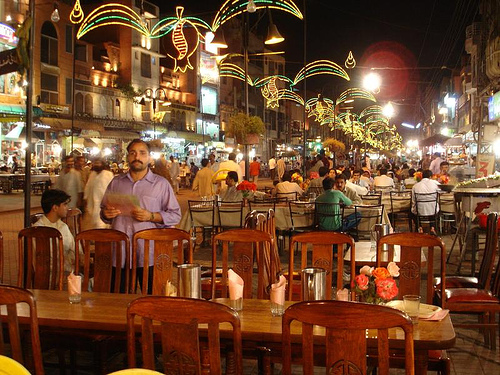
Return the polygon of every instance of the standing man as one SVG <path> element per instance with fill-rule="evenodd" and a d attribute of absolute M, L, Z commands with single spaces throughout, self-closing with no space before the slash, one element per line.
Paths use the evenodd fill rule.
<path fill-rule="evenodd" d="M 213 173 L 217 172 L 219 168 L 219 164 L 216 160 L 215 154 L 210 154 L 209 157 L 209 166 Z"/>
<path fill-rule="evenodd" d="M 285 162 L 281 156 L 279 156 L 279 158 L 277 162 L 277 166 L 278 178 L 279 181 L 282 181 L 283 176 L 285 172 L 286 168 Z"/>
<path fill-rule="evenodd" d="M 50 227 L 56 229 L 61 233 L 63 241 L 64 270 L 65 274 L 68 274 L 75 270 L 75 244 L 73 236 L 67 224 L 60 220 L 67 216 L 68 212 L 68 205 L 71 199 L 71 198 L 66 192 L 55 189 L 51 189 L 45 191 L 42 195 L 41 200 L 41 204 L 44 214 L 33 226 L 37 227 L 42 226 Z M 83 252 L 80 247 L 80 255 L 83 260 Z"/>
<path fill-rule="evenodd" d="M 225 169 L 229 171 L 235 171 L 238 175 L 238 181 L 236 182 L 242 181 L 242 172 L 240 167 L 236 162 L 236 154 L 232 152 L 228 156 L 228 160 L 221 162 L 219 166 L 219 170 L 221 170 Z"/>
<path fill-rule="evenodd" d="M 204 158 L 201 162 L 203 168 L 197 172 L 193 182 L 192 189 L 194 191 L 198 190 L 198 195 L 201 197 L 209 196 L 213 196 L 214 192 L 213 188 L 212 177 L 214 173 L 210 167 L 208 159 Z"/>
<path fill-rule="evenodd" d="M 96 159 L 93 163 L 92 172 L 91 172 L 87 183 L 84 190 L 85 212 L 83 219 L 83 229 L 86 230 L 91 229 L 106 228 L 109 226 L 101 220 L 100 213 L 101 208 L 100 207 L 103 197 L 109 184 L 114 179 L 114 173 L 107 169 L 103 159 Z"/>
<path fill-rule="evenodd" d="M 251 179 L 255 184 L 257 184 L 260 172 L 261 167 L 260 162 L 257 161 L 257 157 L 254 157 L 252 162 L 250 165 L 249 171 Z"/>
<path fill-rule="evenodd" d="M 82 184 L 82 186 L 84 189 L 89 178 L 91 171 L 86 165 L 86 161 L 84 156 L 81 155 L 76 157 L 75 162 L 75 169 L 80 173 Z"/>
<path fill-rule="evenodd" d="M 439 152 L 435 152 L 433 156 L 433 159 L 430 164 L 429 169 L 431 170 L 432 174 L 439 174 L 440 172 L 440 166 L 443 161 L 443 159 L 441 159 L 441 155 Z M 426 169 L 422 167 L 424 170 Z"/>
<path fill-rule="evenodd" d="M 274 156 L 271 156 L 268 163 L 269 164 L 270 176 L 271 180 L 274 181 L 276 173 L 276 158 L 275 160 Z"/>
<path fill-rule="evenodd" d="M 175 192 L 177 195 L 179 192 L 179 182 L 177 178 L 179 177 L 180 173 L 180 167 L 178 162 L 174 159 L 173 155 L 171 155 L 170 158 L 170 175 L 172 180 L 172 184 Z"/>
<path fill-rule="evenodd" d="M 65 157 L 64 162 L 64 166 L 62 171 L 57 179 L 55 186 L 56 189 L 62 190 L 71 196 L 71 200 L 68 204 L 71 209 L 81 207 L 82 203 L 83 193 L 83 187 L 81 178 L 80 173 L 75 168 L 75 162 L 74 157 L 70 155 Z"/>
<path fill-rule="evenodd" d="M 149 169 L 150 159 L 150 149 L 147 143 L 139 139 L 133 139 L 127 147 L 129 169 L 128 173 L 117 176 L 110 182 L 101 204 L 101 217 L 105 223 L 111 224 L 112 228 L 125 232 L 132 240 L 134 233 L 145 229 L 174 227 L 181 219 L 181 210 L 171 186 L 165 178 L 155 174 Z M 135 207 L 128 213 L 123 213 L 108 202 L 108 197 L 114 194 L 121 194 L 135 197 L 141 205 Z M 140 283 L 142 279 L 144 262 L 144 243 L 140 240 L 137 251 L 137 276 Z M 149 268 L 149 285 L 152 289 L 154 255 L 153 248 L 150 248 Z M 125 268 L 124 257 L 120 267 Z M 116 267 L 116 258 L 113 263 Z"/>

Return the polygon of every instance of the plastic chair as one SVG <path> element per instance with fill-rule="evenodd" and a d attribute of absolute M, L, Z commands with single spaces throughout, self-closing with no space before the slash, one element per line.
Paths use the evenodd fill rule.
<path fill-rule="evenodd" d="M 63 242 L 61 233 L 55 228 L 41 226 L 22 229 L 18 235 L 18 245 L 19 261 L 17 287 L 21 287 L 37 289 L 53 289 L 62 290 L 63 286 L 64 268 Z M 26 280 L 25 279 L 25 266 L 27 271 Z M 25 253 L 25 242 L 27 250 Z"/>
<path fill-rule="evenodd" d="M 142 294 L 147 295 L 149 290 L 155 295 L 166 296 L 166 290 L 167 282 L 172 280 L 174 264 L 174 254 L 177 249 L 177 264 L 192 263 L 193 253 L 189 233 L 180 229 L 170 228 L 156 228 L 139 231 L 135 233 L 133 237 L 132 250 L 132 267 L 131 286 L 133 291 L 135 290 L 137 273 L 137 263 L 138 241 L 144 241 L 144 265 L 142 281 Z M 149 285 L 149 267 L 153 265 L 153 285 Z M 154 251 L 153 262 L 151 265 L 149 255 L 151 251 Z M 187 242 L 187 250 L 185 253 L 184 246 Z M 177 242 L 177 248 L 174 247 L 174 242 Z"/>
<path fill-rule="evenodd" d="M 408 227 L 410 232 L 413 230 L 412 221 L 410 214 L 412 205 L 411 202 L 411 194 L 404 192 L 394 192 L 390 191 L 390 209 L 389 216 L 393 227 L 396 228 L 396 224 L 397 220 L 401 217 L 408 220 Z M 409 200 L 408 208 L 404 208 L 404 209 L 400 207 L 404 202 L 405 206 Z"/>
<path fill-rule="evenodd" d="M 294 248 L 297 243 L 301 257 L 300 270 L 309 267 L 316 267 L 326 269 L 326 299 L 332 299 L 332 287 L 333 283 L 339 291 L 343 287 L 344 255 L 345 245 L 349 246 L 351 250 L 351 259 L 355 259 L 355 245 L 354 240 L 350 236 L 346 234 L 327 231 L 316 231 L 296 235 L 292 237 L 290 244 L 289 259 L 289 268 L 288 273 L 289 277 L 288 290 L 288 299 L 292 301 L 295 290 L 294 289 L 295 274 L 294 261 Z M 333 279 L 335 253 L 333 248 L 334 244 L 337 248 L 337 268 L 336 273 L 337 277 L 335 283 Z M 350 282 L 354 281 L 355 271 L 355 261 L 350 261 Z M 311 257 L 308 257 L 308 245 L 312 245 L 312 252 Z M 300 300 L 302 300 L 302 289 L 300 289 Z M 297 279 L 300 280 L 299 274 Z"/>
<path fill-rule="evenodd" d="M 137 299 L 131 302 L 127 310 L 127 325 L 128 359 L 129 367 L 136 367 L 136 339 L 139 338 L 142 345 L 142 357 L 143 367 L 151 370 L 155 369 L 154 333 L 158 332 L 161 337 L 163 372 L 168 373 L 182 373 L 186 371 L 187 363 L 194 373 L 202 374 L 201 368 L 209 370 L 211 374 L 221 374 L 221 366 L 219 332 L 219 324 L 227 322 L 232 325 L 232 344 L 234 355 L 235 374 L 242 375 L 242 347 L 239 314 L 229 307 L 218 303 L 197 299 L 161 297 L 148 296 Z M 199 347 L 199 324 L 208 324 L 208 353 L 203 356 L 204 350 Z M 136 317 L 140 318 L 141 335 L 136 336 Z M 160 322 L 160 329 L 153 332 L 153 322 Z M 208 358 L 210 363 L 205 363 Z"/>
<path fill-rule="evenodd" d="M 0 355 L 0 368 L 2 369 L 2 373 L 4 374 L 15 375 L 31 375 L 31 373 L 21 364 L 13 359 L 10 358 L 5 356 Z"/>
<path fill-rule="evenodd" d="M 384 236 L 378 241 L 376 258 L 377 268 L 394 260 L 394 246 L 399 245 L 400 249 L 400 258 L 399 265 L 400 269 L 399 284 L 399 294 L 400 298 L 406 294 L 420 295 L 421 277 L 423 272 L 422 267 L 422 248 L 427 248 L 426 260 L 427 264 L 427 273 L 426 296 L 425 303 L 432 304 L 434 291 L 433 285 L 434 271 L 434 248 L 439 248 L 440 266 L 441 288 L 445 288 L 446 283 L 445 274 L 446 270 L 445 263 L 446 254 L 445 245 L 439 237 L 421 233 L 395 233 Z M 388 245 L 388 251 L 383 251 L 384 245 Z M 386 253 L 388 256 L 383 258 L 382 253 Z"/>
<path fill-rule="evenodd" d="M 220 202 L 217 209 L 219 222 L 218 229 L 223 230 L 238 228 L 242 228 L 243 224 L 243 214 L 244 202 L 242 201 L 240 202 Z"/>
<path fill-rule="evenodd" d="M 433 193 L 413 193 L 412 196 L 415 200 L 416 216 L 417 225 L 417 230 L 424 224 L 438 228 L 438 214 L 439 210 L 438 203 L 438 191 Z M 424 207 L 434 212 L 433 214 L 429 215 L 424 215 L 422 211 L 426 211 Z"/>
<path fill-rule="evenodd" d="M 42 357 L 37 314 L 36 303 L 33 295 L 30 291 L 15 287 L 3 285 L 0 285 L 0 306 L 6 305 L 7 317 L 7 323 L 9 338 L 10 345 L 13 359 L 21 364 L 26 364 L 28 368 L 33 367 L 35 375 L 44 375 L 43 361 Z M 17 310 L 16 305 L 19 303 L 26 303 L 29 308 L 29 324 L 30 340 L 21 345 L 21 332 L 19 328 Z M 33 359 L 33 363 L 28 363 L 23 360 L 23 353 L 27 346 L 31 346 L 32 355 Z M 5 346 L 3 335 L 0 333 L 0 354 L 3 353 Z M 0 360 L 0 367 L 5 373 L 14 374 L 16 373 L 5 371 L 9 368 L 2 365 Z M 23 373 L 20 368 L 19 374 Z"/>
<path fill-rule="evenodd" d="M 193 252 L 196 245 L 197 229 L 201 229 L 203 236 L 203 243 L 206 242 L 205 238 L 206 232 L 210 233 L 209 236 L 210 239 L 216 230 L 215 219 L 215 210 L 216 200 L 198 201 L 188 200 L 188 205 L 189 213 L 191 221 L 191 236 L 193 239 Z"/>
<path fill-rule="evenodd" d="M 75 254 L 76 274 L 80 273 L 79 245 L 82 244 L 84 256 L 83 263 L 83 278 L 82 291 L 89 291 L 89 282 L 91 275 L 91 270 L 93 270 L 93 292 L 120 293 L 121 277 L 122 272 L 115 272 L 115 282 L 113 287 L 112 283 L 112 278 L 113 268 L 120 271 L 123 261 L 122 257 L 125 257 L 124 265 L 125 287 L 124 293 L 129 293 L 130 285 L 129 273 L 130 265 L 130 251 L 117 251 L 117 249 L 130 249 L 130 245 L 128 237 L 125 233 L 112 229 L 92 229 L 81 232 L 77 235 L 75 241 Z M 94 242 L 93 263 L 91 263 L 91 242 Z M 115 267 L 113 267 L 113 259 L 115 253 L 116 259 Z"/>
<path fill-rule="evenodd" d="M 301 345 L 300 349 L 302 368 L 303 373 L 310 375 L 314 373 L 314 360 L 319 358 L 323 361 L 319 364 L 326 367 L 326 373 L 333 374 L 363 374 L 367 373 L 367 329 L 377 329 L 375 338 L 378 342 L 378 374 L 389 375 L 389 328 L 399 327 L 403 329 L 405 336 L 405 354 L 406 374 L 414 374 L 414 356 L 413 325 L 405 313 L 385 306 L 338 301 L 312 301 L 298 303 L 287 308 L 282 320 L 283 366 L 283 374 L 291 375 L 292 353 L 292 322 L 297 321 L 301 323 Z M 314 353 L 314 326 L 325 327 L 325 340 L 326 348 L 324 353 Z"/>
<path fill-rule="evenodd" d="M 272 237 L 267 233 L 259 230 L 251 229 L 235 229 L 222 232 L 214 236 L 212 246 L 212 273 L 211 277 L 212 295 L 212 299 L 216 297 L 216 290 L 220 289 L 222 299 L 228 297 L 228 287 L 227 272 L 230 267 L 244 280 L 243 298 L 253 298 L 253 277 L 254 259 L 257 259 L 257 298 L 264 299 L 266 293 L 265 289 L 267 286 L 265 281 L 269 276 L 265 275 L 266 269 L 263 261 L 266 257 L 272 260 L 270 254 L 265 254 L 272 245 Z M 217 247 L 220 242 L 222 245 L 222 270 L 221 277 L 217 278 Z M 229 260 L 229 244 L 233 244 L 231 264 Z"/>

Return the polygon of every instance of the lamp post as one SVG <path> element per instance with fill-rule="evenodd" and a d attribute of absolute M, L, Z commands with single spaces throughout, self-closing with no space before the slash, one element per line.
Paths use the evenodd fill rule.
<path fill-rule="evenodd" d="M 145 106 L 146 104 L 146 98 L 152 102 L 153 112 L 153 116 L 155 115 L 157 107 L 157 103 L 162 103 L 163 106 L 167 106 L 171 105 L 171 102 L 167 100 L 167 96 L 165 90 L 162 88 L 153 89 L 151 88 L 147 88 L 143 91 L 141 100 L 139 102 L 140 105 Z M 156 139 L 156 121 L 152 121 L 153 123 L 153 139 Z M 150 120 L 151 122 L 151 117 Z"/>

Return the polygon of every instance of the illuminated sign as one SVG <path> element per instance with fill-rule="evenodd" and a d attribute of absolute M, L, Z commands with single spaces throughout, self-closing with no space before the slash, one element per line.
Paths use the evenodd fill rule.
<path fill-rule="evenodd" d="M 489 98 L 488 106 L 489 114 L 489 121 L 494 121 L 498 119 L 500 119 L 500 91 L 499 91 Z"/>
<path fill-rule="evenodd" d="M 207 53 L 201 53 L 200 62 L 200 73 L 202 84 L 209 83 L 217 85 L 219 82 L 219 73 L 217 65 L 216 60 L 211 58 Z"/>
<path fill-rule="evenodd" d="M 217 89 L 205 86 L 202 86 L 201 91 L 201 105 L 202 113 L 216 115 L 217 113 Z"/>
<path fill-rule="evenodd" d="M 15 35 L 15 30 L 9 26 L 0 23 L 0 38 L 4 39 L 11 43 L 17 44 L 18 39 Z"/>

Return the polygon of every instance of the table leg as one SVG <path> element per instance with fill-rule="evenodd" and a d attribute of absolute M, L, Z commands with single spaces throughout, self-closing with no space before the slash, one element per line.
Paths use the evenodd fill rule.
<path fill-rule="evenodd" d="M 449 263 L 451 256 L 457 240 L 461 235 L 461 230 L 463 222 L 465 215 L 462 215 L 460 219 L 459 223 L 457 227 L 457 231 L 454 238 L 452 245 L 447 256 L 447 258 L 446 262 Z M 462 242 L 460 241 L 459 241 L 460 243 Z"/>
<path fill-rule="evenodd" d="M 428 350 L 422 349 L 419 350 L 415 349 L 415 374 L 418 375 L 425 375 L 427 374 L 428 364 Z"/>
<path fill-rule="evenodd" d="M 459 262 L 456 273 L 460 275 L 460 271 L 463 260 L 464 259 L 467 247 L 467 237 L 471 227 L 472 221 L 472 219 L 469 219 L 467 224 L 466 227 L 463 239 L 462 245 L 460 248 L 461 252 L 460 253 L 460 258 Z"/>

